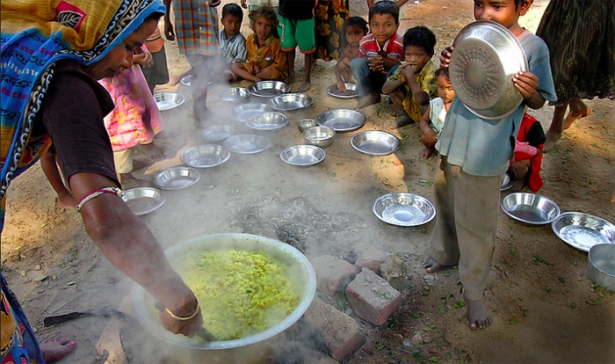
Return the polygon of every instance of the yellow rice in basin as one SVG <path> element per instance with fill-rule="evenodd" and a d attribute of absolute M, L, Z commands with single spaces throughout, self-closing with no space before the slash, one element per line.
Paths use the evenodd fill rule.
<path fill-rule="evenodd" d="M 289 279 L 291 272 L 287 264 L 265 253 L 235 250 L 226 251 L 202 251 L 188 254 L 182 262 L 182 276 L 187 284 L 195 293 L 201 306 L 204 322 L 203 326 L 219 340 L 232 340 L 252 335 L 265 330 L 277 324 L 294 311 L 300 300 L 299 287 L 294 288 Z"/>

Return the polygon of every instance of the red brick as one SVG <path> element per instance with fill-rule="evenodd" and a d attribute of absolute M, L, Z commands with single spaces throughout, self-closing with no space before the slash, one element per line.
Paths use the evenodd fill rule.
<path fill-rule="evenodd" d="M 335 295 L 337 291 L 344 291 L 346 286 L 356 275 L 360 270 L 360 269 L 346 261 L 330 255 L 324 255 L 313 259 L 311 261 L 317 276 L 317 286 L 320 291 L 331 296 Z"/>
<path fill-rule="evenodd" d="M 348 300 L 351 304 L 354 311 L 358 316 L 371 323 L 377 325 L 381 325 L 385 323 L 390 315 L 401 306 L 402 298 L 401 294 L 385 280 L 369 269 L 364 268 L 346 288 L 346 292 Z"/>
<path fill-rule="evenodd" d="M 327 351 L 331 357 L 339 361 L 343 361 L 352 357 L 355 352 L 359 350 L 366 340 L 359 330 L 358 325 L 354 319 L 322 301 L 316 296 L 311 305 L 306 312 L 303 317 L 304 322 L 320 337 L 325 344 Z"/>
<path fill-rule="evenodd" d="M 380 266 L 385 260 L 387 253 L 373 247 L 370 247 L 362 252 L 355 263 L 355 265 L 360 269 L 365 267 L 380 275 Z"/>

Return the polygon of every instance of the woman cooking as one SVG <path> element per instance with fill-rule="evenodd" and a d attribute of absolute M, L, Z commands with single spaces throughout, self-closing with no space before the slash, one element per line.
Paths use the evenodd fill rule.
<path fill-rule="evenodd" d="M 2 83 L 0 143 L 0 233 L 3 226 L 7 188 L 12 180 L 38 160 L 53 143 L 59 162 L 83 219 L 86 230 L 99 249 L 116 267 L 145 288 L 164 305 L 160 318 L 165 328 L 174 333 L 191 335 L 201 327 L 202 319 L 196 297 L 170 266 L 152 233 L 129 209 L 120 197 L 110 141 L 102 119 L 114 106 L 109 95 L 97 81 L 131 67 L 133 51 L 142 45 L 155 28 L 165 9 L 160 0 L 109 0 L 104 2 L 84 0 L 43 0 L 37 1 L 1 0 L 1 75 Z M 39 362 L 59 360 L 74 348 L 74 344 L 61 346 L 63 341 L 53 340 L 39 345 L 18 302 L 2 276 L 0 362 Z"/>

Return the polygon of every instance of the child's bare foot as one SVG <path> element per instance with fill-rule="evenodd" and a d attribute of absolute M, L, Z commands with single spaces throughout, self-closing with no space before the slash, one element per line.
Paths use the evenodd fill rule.
<path fill-rule="evenodd" d="M 555 146 L 556 142 L 560 140 L 561 136 L 561 132 L 559 133 L 553 132 L 549 130 L 549 131 L 546 132 L 546 140 L 544 144 L 544 149 L 543 147 L 544 152 L 548 152 L 552 150 Z"/>
<path fill-rule="evenodd" d="M 442 265 L 436 261 L 431 256 L 427 256 L 429 257 L 424 261 L 424 267 L 428 273 L 434 273 L 441 270 L 442 270 L 447 268 L 451 266 Z"/>
<path fill-rule="evenodd" d="M 133 176 L 132 173 L 127 173 L 125 174 L 120 174 L 120 181 L 122 189 L 125 190 L 138 187 L 153 187 L 155 186 L 151 183 L 145 180 L 139 179 Z"/>
<path fill-rule="evenodd" d="M 284 81 L 285 84 L 289 85 L 295 82 L 295 76 L 293 75 L 289 75 Z"/>
<path fill-rule="evenodd" d="M 424 148 L 421 154 L 421 155 L 423 159 L 427 159 L 433 155 L 435 151 L 435 148 L 426 148 L 428 147 Z"/>
<path fill-rule="evenodd" d="M 166 154 L 163 149 L 157 146 L 152 142 L 152 143 L 142 145 L 142 150 L 148 154 L 150 158 L 154 159 L 155 160 L 161 159 L 166 156 Z"/>
<path fill-rule="evenodd" d="M 371 92 L 370 94 L 360 99 L 357 105 L 357 108 L 361 109 L 366 107 L 380 102 L 381 100 L 380 94 L 375 92 Z"/>
<path fill-rule="evenodd" d="M 153 165 L 155 163 L 151 160 L 143 159 L 138 159 L 134 158 L 133 161 L 133 170 L 137 170 L 149 167 Z"/>
<path fill-rule="evenodd" d="M 156 140 L 157 139 L 163 139 L 161 140 L 171 139 L 177 136 L 177 133 L 171 131 L 165 130 L 164 130 L 155 135 Z"/>
<path fill-rule="evenodd" d="M 301 83 L 297 89 L 297 92 L 303 93 L 309 90 L 311 86 L 311 84 L 309 81 L 305 81 Z"/>
<path fill-rule="evenodd" d="M 565 119 L 563 123 L 563 130 L 566 130 L 570 128 L 574 121 L 578 119 L 583 118 L 591 114 L 592 111 L 590 107 L 586 105 L 580 100 L 576 104 L 581 104 L 573 108 L 573 102 L 570 103 L 570 111 Z"/>
<path fill-rule="evenodd" d="M 67 194 L 58 195 L 57 198 L 57 206 L 62 208 L 69 209 L 75 209 L 78 203 L 78 201 L 69 193 L 65 193 Z"/>
<path fill-rule="evenodd" d="M 55 338 L 45 340 L 39 343 L 44 361 L 47 363 L 53 363 L 58 361 L 62 359 L 76 348 L 77 344 L 76 342 L 64 339 Z"/>
<path fill-rule="evenodd" d="M 181 77 L 179 76 L 170 76 L 169 79 L 168 85 L 170 86 L 174 86 L 178 84 L 181 80 Z"/>
<path fill-rule="evenodd" d="M 524 180 L 515 179 L 512 183 L 511 189 L 510 187 L 511 192 L 520 192 L 524 190 L 525 184 Z"/>
<path fill-rule="evenodd" d="M 470 330 L 475 330 L 478 328 L 483 329 L 490 325 L 492 321 L 492 319 L 486 310 L 484 304 L 483 299 L 475 300 L 469 300 L 464 295 L 464 299 L 467 306 L 467 317 Z"/>
<path fill-rule="evenodd" d="M 389 128 L 393 130 L 397 129 L 404 126 L 409 125 L 414 123 L 414 121 L 404 112 L 399 118 L 389 124 Z"/>

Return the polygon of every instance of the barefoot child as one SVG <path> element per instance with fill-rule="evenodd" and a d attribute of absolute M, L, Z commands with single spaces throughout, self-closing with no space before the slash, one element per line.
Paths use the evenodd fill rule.
<path fill-rule="evenodd" d="M 390 125 L 391 130 L 419 121 L 423 115 L 429 103 L 430 97 L 436 94 L 436 85 L 434 81 L 434 73 L 436 68 L 431 60 L 436 42 L 436 38 L 433 32 L 424 26 L 418 26 L 407 30 L 403 37 L 405 63 L 397 68 L 392 76 L 388 78 L 382 89 L 383 94 L 389 94 L 393 103 L 400 111 L 402 116 Z"/>
<path fill-rule="evenodd" d="M 304 0 L 300 1 L 288 0 L 280 0 L 278 33 L 280 34 L 282 50 L 286 53 L 288 64 L 288 76 L 285 81 L 286 85 L 295 82 L 295 72 L 294 67 L 297 45 L 304 56 L 304 80 L 297 89 L 298 92 L 305 92 L 310 88 L 311 84 L 312 54 L 316 51 L 314 9 L 317 3 L 317 0 Z"/>
<path fill-rule="evenodd" d="M 543 151 L 544 145 L 546 138 L 544 131 L 540 123 L 532 115 L 524 114 L 516 141 L 513 160 L 512 158 L 508 172 L 513 182 L 512 191 L 520 191 L 526 186 L 536 193 L 543 186 L 543 181 L 540 175 Z"/>
<path fill-rule="evenodd" d="M 450 266 L 458 265 L 465 303 L 467 307 L 467 318 L 470 329 L 484 328 L 492 322 L 483 302 L 483 293 L 487 283 L 494 254 L 500 196 L 501 175 L 506 172 L 513 151 L 514 143 L 526 107 L 540 109 L 547 100 L 554 101 L 556 97 L 549 62 L 549 50 L 543 41 L 520 26 L 518 22 L 519 17 L 526 14 L 534 0 L 474 0 L 474 16 L 476 20 L 492 20 L 506 26 L 519 40 L 527 56 L 529 71 L 516 74 L 511 80 L 525 101 L 511 114 L 496 120 L 483 119 L 470 112 L 457 97 L 450 106 L 439 142 L 440 163 L 434 178 L 434 195 L 438 213 L 434 230 L 429 241 L 428 258 L 423 265 L 430 274 Z M 440 54 L 441 67 L 448 67 L 454 47 L 449 47 Z"/>
<path fill-rule="evenodd" d="M 453 89 L 448 76 L 448 68 L 439 68 L 435 73 L 435 77 L 438 96 L 430 101 L 426 111 L 420 121 L 420 127 L 422 132 L 422 136 L 421 140 L 425 148 L 422 153 L 423 158 L 427 159 L 435 152 L 435 148 L 445 122 L 446 115 L 455 96 L 455 92 Z"/>
<path fill-rule="evenodd" d="M 249 16 L 250 20 L 250 26 L 255 33 L 249 35 L 246 41 L 247 55 L 246 61 L 241 63 L 233 63 L 231 67 L 232 72 L 243 79 L 255 82 L 263 80 L 283 80 L 287 74 L 287 67 L 286 54 L 282 51 L 279 39 L 276 32 L 278 22 L 277 17 L 271 6 L 263 5 L 250 12 Z"/>
<path fill-rule="evenodd" d="M 340 53 L 340 56 L 335 67 L 336 82 L 339 90 L 345 91 L 345 83 L 349 83 L 352 82 L 352 72 L 350 66 L 351 61 L 359 56 L 359 44 L 361 40 L 368 32 L 367 23 L 363 18 L 354 16 L 347 19 L 343 24 L 342 33 L 344 36 L 343 48 Z"/>
<path fill-rule="evenodd" d="M 360 98 L 357 107 L 362 108 L 380 102 L 380 93 L 389 71 L 395 66 L 399 65 L 404 53 L 403 40 L 397 31 L 399 26 L 399 7 L 391 1 L 381 1 L 371 6 L 369 10 L 369 25 L 371 33 L 362 38 L 360 42 L 359 58 L 355 58 L 351 62 L 352 73 L 357 83 Z"/>

